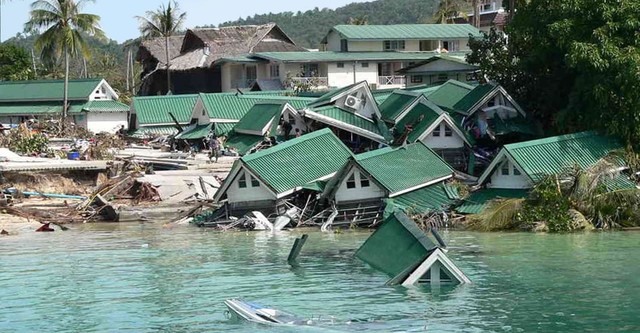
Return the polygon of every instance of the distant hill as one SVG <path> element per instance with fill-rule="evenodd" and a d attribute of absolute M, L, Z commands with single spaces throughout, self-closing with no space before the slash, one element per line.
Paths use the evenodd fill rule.
<path fill-rule="evenodd" d="M 365 18 L 368 24 L 393 24 L 416 23 L 430 23 L 439 2 L 438 0 L 378 0 L 364 3 L 353 3 L 333 10 L 325 8 L 321 9 L 317 8 L 304 12 L 290 12 L 261 14 L 234 21 L 224 22 L 219 26 L 226 26 L 256 24 L 263 24 L 275 21 L 298 45 L 311 48 L 317 48 L 321 40 L 333 26 L 340 24 L 347 24 L 351 18 L 358 19 Z"/>

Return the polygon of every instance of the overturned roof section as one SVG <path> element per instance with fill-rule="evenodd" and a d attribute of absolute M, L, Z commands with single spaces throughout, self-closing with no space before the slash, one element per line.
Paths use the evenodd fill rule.
<path fill-rule="evenodd" d="M 280 52 L 305 51 L 305 49 L 296 45 L 274 22 L 263 25 L 256 25 L 236 26 L 188 30 L 184 38 L 179 56 L 172 60 L 171 68 L 175 70 L 186 70 L 210 66 L 219 59 L 236 57 L 258 52 Z"/>
<path fill-rule="evenodd" d="M 268 149 L 244 156 L 235 164 L 216 196 L 216 200 L 220 200 L 237 174 L 244 167 L 261 180 L 276 196 L 281 197 L 291 194 L 306 184 L 332 175 L 345 164 L 348 159 L 353 156 L 349 149 L 328 129 L 323 129 L 302 136 L 277 145 Z"/>
<path fill-rule="evenodd" d="M 599 135 L 594 132 L 581 132 L 583 133 L 572 134 L 505 145 L 500 152 L 479 179 L 479 183 L 483 184 L 506 157 L 528 176 L 532 182 L 539 181 L 543 176 L 561 173 L 569 168 L 577 165 L 583 168 L 588 168 L 615 150 L 624 148 L 621 144 L 613 138 Z"/>
<path fill-rule="evenodd" d="M 338 33 L 342 38 L 352 40 L 392 40 L 396 39 L 405 40 L 424 40 L 445 39 L 449 38 L 454 39 L 468 38 L 470 35 L 476 37 L 482 36 L 479 30 L 471 25 L 467 24 L 400 24 L 396 25 L 338 25 L 333 27 L 330 33 L 334 31 Z M 326 38 L 322 42 L 326 42 Z"/>

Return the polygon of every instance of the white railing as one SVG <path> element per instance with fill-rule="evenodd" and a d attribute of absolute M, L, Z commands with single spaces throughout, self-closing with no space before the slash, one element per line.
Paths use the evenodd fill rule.
<path fill-rule="evenodd" d="M 297 84 L 300 85 L 300 84 L 316 86 L 328 86 L 328 78 L 326 77 L 291 77 L 290 79 L 293 84 Z"/>
<path fill-rule="evenodd" d="M 378 81 L 378 82 L 380 86 L 391 85 L 405 85 L 406 83 L 406 77 L 404 76 L 379 76 Z"/>

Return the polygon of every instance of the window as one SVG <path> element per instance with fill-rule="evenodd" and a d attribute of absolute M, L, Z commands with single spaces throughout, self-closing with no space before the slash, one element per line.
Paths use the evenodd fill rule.
<path fill-rule="evenodd" d="M 459 47 L 459 42 L 455 40 L 453 41 L 442 41 L 442 48 L 448 51 L 449 52 L 453 52 L 458 51 Z"/>
<path fill-rule="evenodd" d="M 513 168 L 513 175 L 516 176 L 520 176 L 521 174 L 521 173 L 514 165 Z"/>
<path fill-rule="evenodd" d="M 441 130 L 440 126 L 438 126 L 434 129 L 433 134 L 433 136 L 436 137 L 440 137 L 441 135 Z"/>
<path fill-rule="evenodd" d="M 510 173 L 509 163 L 508 162 L 504 162 L 501 167 L 501 174 L 504 176 L 508 176 Z"/>
<path fill-rule="evenodd" d="M 444 127 L 445 138 L 446 137 L 452 137 L 452 130 L 449 126 L 445 124 Z"/>
<path fill-rule="evenodd" d="M 438 77 L 438 82 L 446 82 L 448 79 L 448 74 L 444 73 L 443 74 L 439 74 Z"/>
<path fill-rule="evenodd" d="M 383 42 L 384 51 L 388 51 L 403 50 L 405 49 L 405 41 L 403 40 L 388 40 Z"/>
<path fill-rule="evenodd" d="M 361 174 L 360 175 L 360 183 L 362 188 L 369 187 L 370 185 L 370 180 L 365 176 Z"/>
<path fill-rule="evenodd" d="M 361 65 L 362 68 L 367 68 L 369 67 L 369 63 L 367 62 L 362 62 Z"/>
<path fill-rule="evenodd" d="M 348 40 L 346 39 L 341 39 L 340 44 L 340 51 L 343 52 L 348 52 Z"/>
<path fill-rule="evenodd" d="M 356 188 L 355 174 L 353 172 L 350 177 L 348 179 L 346 184 L 348 189 L 351 189 Z"/>
<path fill-rule="evenodd" d="M 273 78 L 279 78 L 280 76 L 280 66 L 277 64 L 272 64 L 270 67 L 270 77 Z"/>
<path fill-rule="evenodd" d="M 254 187 L 260 187 L 260 183 L 255 177 L 251 176 L 250 175 L 251 179 L 251 186 Z"/>
<path fill-rule="evenodd" d="M 247 188 L 247 183 L 244 171 L 239 177 L 238 182 L 239 189 L 240 188 Z"/>
<path fill-rule="evenodd" d="M 315 77 L 318 75 L 319 71 L 319 67 L 317 63 L 312 63 L 308 64 L 304 64 L 302 67 L 302 76 L 305 77 Z"/>
<path fill-rule="evenodd" d="M 344 63 L 342 62 L 338 62 L 337 64 L 337 68 L 344 68 Z"/>
<path fill-rule="evenodd" d="M 410 82 L 413 83 L 423 83 L 423 76 L 419 75 L 413 75 L 411 76 L 410 77 Z"/>
<path fill-rule="evenodd" d="M 246 69 L 246 79 L 249 80 L 255 80 L 257 77 L 257 70 L 256 66 L 247 66 Z"/>

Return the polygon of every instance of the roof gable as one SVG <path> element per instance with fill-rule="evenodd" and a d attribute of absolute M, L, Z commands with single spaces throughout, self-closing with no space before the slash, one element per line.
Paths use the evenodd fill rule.
<path fill-rule="evenodd" d="M 271 148 L 247 155 L 238 160 L 241 164 L 249 169 L 278 195 L 285 195 L 310 182 L 331 175 L 341 168 L 352 155 L 348 148 L 328 129 L 323 129 L 302 136 L 277 145 Z M 229 186 L 226 179 L 216 198 L 220 198 Z M 234 169 L 238 168 L 234 164 Z"/>
<path fill-rule="evenodd" d="M 458 39 L 467 38 L 471 35 L 477 37 L 481 36 L 480 30 L 468 24 L 398 24 L 396 25 L 340 25 L 334 26 L 330 33 L 335 32 L 345 39 L 354 40 L 384 40 L 401 39 L 405 40 L 414 39 L 424 40 L 435 39 Z"/>
<path fill-rule="evenodd" d="M 0 102 L 14 102 L 55 101 L 62 101 L 64 93 L 64 80 L 34 80 L 32 81 L 4 81 L 0 82 Z M 68 100 L 88 100 L 94 91 L 104 80 L 100 78 L 95 79 L 83 79 L 69 80 L 68 91 Z"/>
<path fill-rule="evenodd" d="M 449 80 L 443 84 L 436 90 L 427 95 L 427 99 L 433 102 L 439 106 L 451 109 L 462 99 L 471 91 L 475 88 L 468 84 L 459 81 L 453 80 Z"/>
<path fill-rule="evenodd" d="M 346 111 L 373 121 L 382 118 L 377 104 L 366 81 L 362 81 L 352 85 L 332 91 L 320 97 L 308 106 L 312 108 L 329 105 L 333 105 Z"/>
<path fill-rule="evenodd" d="M 477 86 L 471 91 L 456 103 L 453 107 L 456 110 L 461 111 L 468 114 L 473 110 L 474 106 L 478 105 L 483 100 L 497 90 L 498 85 L 494 83 L 486 83 Z"/>
<path fill-rule="evenodd" d="M 451 177 L 453 173 L 451 167 L 423 143 L 419 142 L 396 148 L 389 147 L 357 155 L 356 154 L 355 160 L 358 165 L 368 173 L 380 184 L 390 192 L 390 197 L 410 192 L 431 184 Z"/>
<path fill-rule="evenodd" d="M 590 167 L 614 150 L 621 149 L 622 145 L 613 138 L 599 135 L 594 132 L 582 132 L 580 133 L 558 136 L 506 145 L 495 158 L 479 179 L 479 183 L 482 184 L 487 181 L 502 161 L 507 157 L 514 163 L 534 182 L 547 175 L 558 174 L 575 165 L 585 168 Z"/>

